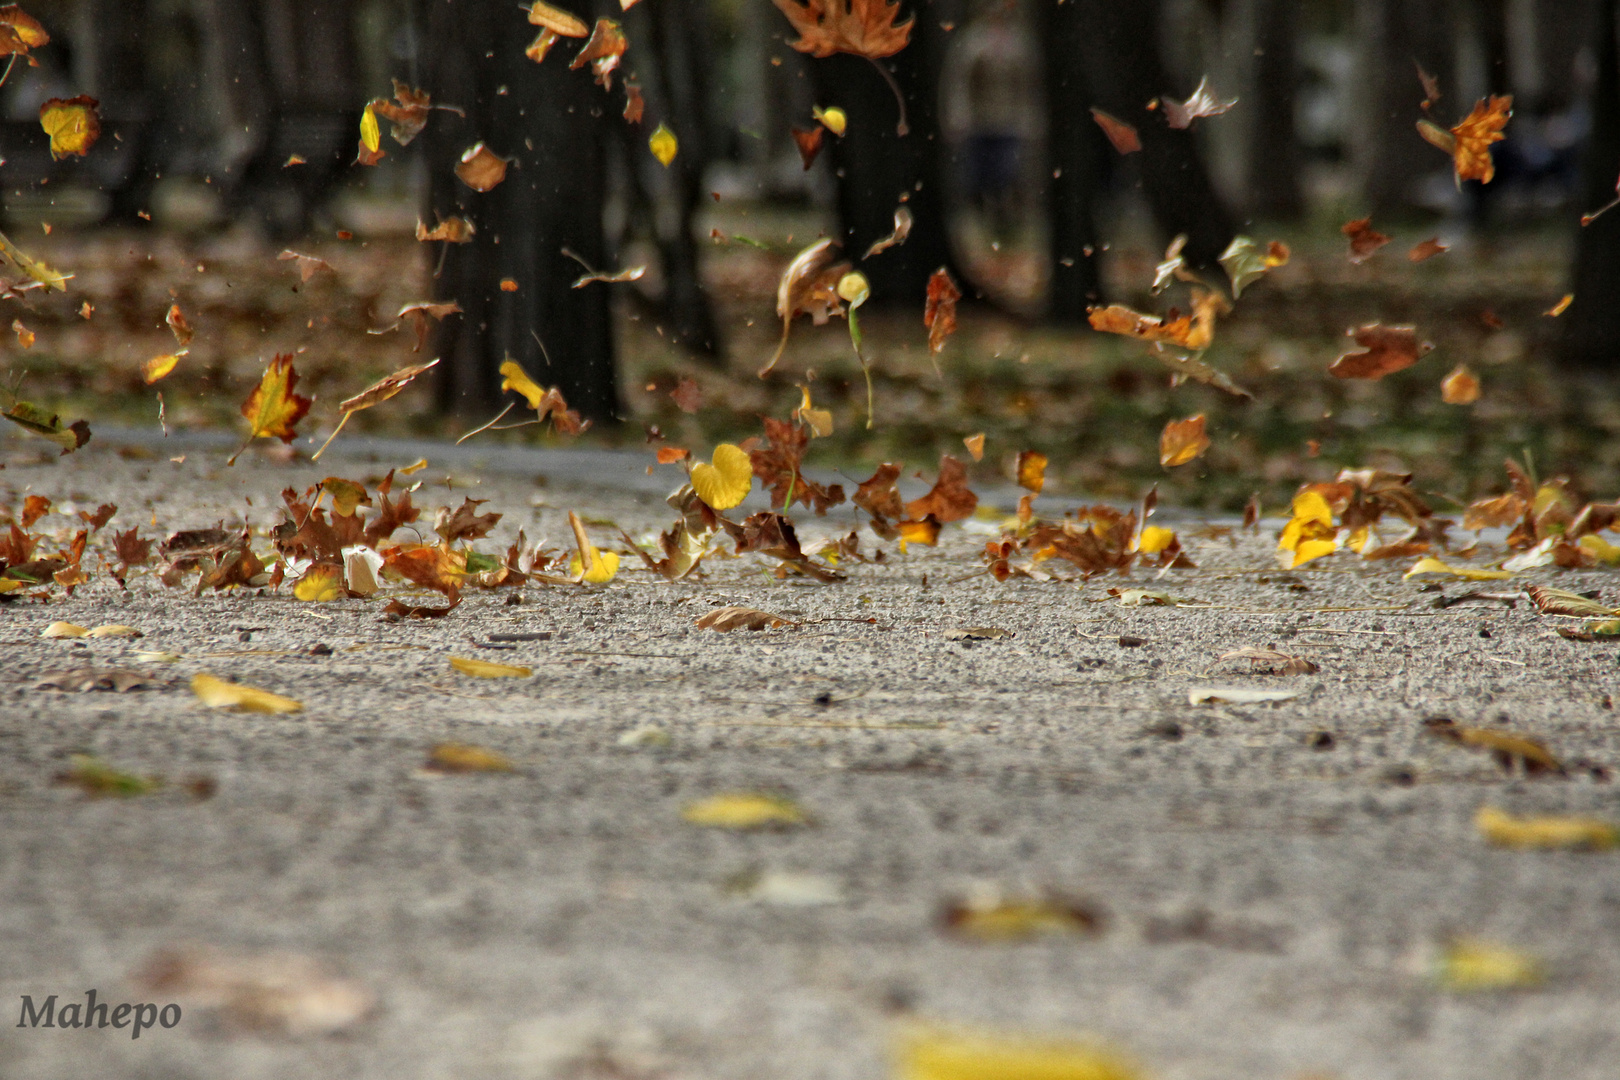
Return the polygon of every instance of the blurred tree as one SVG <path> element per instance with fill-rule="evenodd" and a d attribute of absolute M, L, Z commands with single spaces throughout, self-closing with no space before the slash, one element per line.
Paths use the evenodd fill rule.
<path fill-rule="evenodd" d="M 1620 292 L 1620 209 L 1607 212 L 1579 231 L 1571 288 L 1575 298 L 1562 318 L 1561 358 L 1572 366 L 1613 369 L 1620 354 L 1620 306 L 1614 299 Z M 1617 11 L 1620 0 L 1600 0 L 1592 40 L 1597 52 L 1597 72 L 1590 96 L 1591 131 L 1582 162 L 1578 199 L 1582 212 L 1590 212 L 1614 199 L 1620 171 L 1620 44 Z"/>
<path fill-rule="evenodd" d="M 1360 119 L 1357 156 L 1363 191 L 1372 213 L 1394 215 L 1410 213 L 1423 177 L 1443 171 L 1445 162 L 1418 134 L 1414 124 L 1425 115 L 1420 108 L 1424 96 L 1415 64 L 1437 78 L 1445 98 L 1436 111 L 1436 122 L 1467 112 L 1458 100 L 1455 58 L 1459 31 L 1451 0 L 1357 0 L 1355 36 L 1360 51 L 1356 67 L 1361 100 L 1355 103 L 1355 113 Z"/>
<path fill-rule="evenodd" d="M 1246 173 L 1247 207 L 1253 214 L 1276 220 L 1297 220 L 1304 212 L 1304 202 L 1300 174 L 1302 161 L 1295 120 L 1300 74 L 1297 52 L 1300 16 L 1298 0 L 1248 0 L 1246 36 L 1252 43 L 1252 64 L 1248 97 L 1249 113 L 1249 135 Z"/>

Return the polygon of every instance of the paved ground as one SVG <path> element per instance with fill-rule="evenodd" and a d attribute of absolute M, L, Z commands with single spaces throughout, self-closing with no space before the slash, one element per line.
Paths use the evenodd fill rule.
<path fill-rule="evenodd" d="M 842 585 L 776 581 L 759 558 L 716 561 L 704 582 L 672 585 L 629 569 L 607 586 L 474 594 L 444 621 L 386 623 L 375 600 L 309 605 L 282 598 L 96 585 L 63 602 L 0 606 L 0 1002 L 17 1010 L 22 996 L 187 1004 L 180 1024 L 143 1033 L 18 1029 L 0 1013 L 0 1076 L 24 1078 L 514 1077 L 873 1078 L 889 1075 L 893 1033 L 917 1019 L 997 1030 L 1092 1035 L 1165 1080 L 1612 1079 L 1620 1046 L 1620 852 L 1510 851 L 1485 845 L 1472 822 L 1477 807 L 1620 817 L 1620 788 L 1586 766 L 1561 779 L 1526 778 L 1425 732 L 1430 716 L 1536 733 L 1564 760 L 1620 768 L 1615 645 L 1567 641 L 1525 602 L 1440 607 L 1395 567 L 1332 558 L 1288 575 L 1273 568 L 1274 522 L 1258 537 L 1202 537 L 1182 529 L 1200 569 L 1133 581 L 1203 605 L 1126 608 L 1091 584 L 1005 582 L 973 575 L 984 537 L 953 525 L 940 548 L 853 566 Z M 120 525 L 158 521 L 152 533 L 242 518 L 268 526 L 278 490 L 333 474 L 360 477 L 413 461 L 419 448 L 355 442 L 316 469 L 225 456 L 195 443 L 182 464 L 115 454 L 116 437 L 48 465 L 14 453 L 0 485 L 84 506 L 117 501 Z M 511 530 L 567 542 L 567 509 L 640 532 L 672 517 L 636 459 L 431 450 L 419 504 L 487 497 Z M 975 943 L 943 930 L 944 908 L 999 889 L 1004 896 L 1060 895 L 1103 917 L 1099 933 Z M 1433 974 L 1442 948 L 1465 935 L 1537 955 L 1547 976 L 1539 987 L 1468 994 L 1442 988 Z M 681 819 L 694 800 L 737 789 L 788 794 L 813 817 L 809 825 L 751 832 L 700 828 Z M 150 670 L 160 686 L 121 694 L 35 690 L 43 673 L 82 663 L 131 666 L 136 650 L 183 654 Z M 51 781 L 79 750 L 170 784 L 138 799 L 94 799 Z M 305 712 L 270 717 L 204 709 L 186 686 L 201 671 L 299 698 Z M 517 762 L 516 773 L 437 777 L 421 769 L 433 744 L 477 743 Z M 692 623 L 720 604 L 751 604 L 797 621 L 787 630 L 720 635 Z M 1230 648 L 1272 645 L 1320 664 L 1315 675 L 1261 676 L 1215 659 Z M 51 620 L 136 625 L 141 640 L 59 641 L 38 637 Z M 1282 703 L 1189 705 L 1191 687 L 1297 689 Z M 491 682 L 452 672 L 450 654 L 533 666 L 532 679 Z M 224 959 L 172 963 L 167 989 L 150 989 L 154 957 L 171 946 L 215 948 Z M 1535 571 L 1521 578 L 1618 595 L 1612 574 Z M 219 988 L 228 964 L 258 965 L 255 1000 Z M 334 1032 L 244 1030 L 245 1023 L 335 1025 L 370 1000 L 365 1017 Z M 951 640 L 962 627 L 1001 627 L 1010 638 Z M 283 954 L 320 964 L 336 981 L 322 985 Z M 490 634 L 551 634 L 493 651 Z"/>

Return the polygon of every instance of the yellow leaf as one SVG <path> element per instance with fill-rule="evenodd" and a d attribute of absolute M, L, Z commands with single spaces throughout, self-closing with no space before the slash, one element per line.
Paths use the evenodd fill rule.
<path fill-rule="evenodd" d="M 199 673 L 192 678 L 190 686 L 194 694 L 207 706 L 213 708 L 234 708 L 246 712 L 269 713 L 285 713 L 302 711 L 303 705 L 298 701 L 257 688 L 228 682 L 205 673 Z"/>
<path fill-rule="evenodd" d="M 1583 551 L 1595 558 L 1609 565 L 1620 565 L 1620 547 L 1610 543 L 1595 534 L 1590 534 L 1580 537 L 1576 545 Z"/>
<path fill-rule="evenodd" d="M 1510 578 L 1514 575 L 1507 570 L 1492 570 L 1453 566 L 1431 556 L 1421 559 L 1405 573 L 1404 578 L 1425 574 L 1445 574 L 1468 580 L 1498 580 Z"/>
<path fill-rule="evenodd" d="M 507 360 L 501 364 L 499 371 L 503 378 L 500 389 L 504 392 L 510 390 L 518 393 L 528 400 L 530 407 L 538 411 L 542 408 L 546 391 L 533 381 L 517 362 L 511 360 Z"/>
<path fill-rule="evenodd" d="M 734 444 L 724 443 L 716 447 L 713 456 L 713 464 L 701 463 L 694 466 L 691 473 L 691 482 L 700 499 L 714 510 L 721 511 L 733 508 L 743 502 L 751 490 L 753 478 L 751 459 L 747 453 Z"/>
<path fill-rule="evenodd" d="M 897 1075 L 900 1080 L 1141 1080 L 1141 1073 L 1132 1065 L 1105 1048 L 1082 1042 L 1033 1039 L 962 1031 L 921 1024 L 903 1031 L 897 1045 Z"/>
<path fill-rule="evenodd" d="M 974 461 L 982 461 L 983 457 L 986 437 L 985 433 L 981 432 L 963 438 L 964 445 L 968 450 Z"/>
<path fill-rule="evenodd" d="M 90 632 L 87 628 L 63 621 L 57 621 L 50 624 L 42 631 L 41 636 L 47 638 L 76 638 L 85 636 Z"/>
<path fill-rule="evenodd" d="M 1044 897 L 1016 899 L 994 896 L 953 906 L 945 912 L 945 925 L 955 934 L 986 941 L 1010 941 L 1047 936 L 1083 936 L 1097 933 L 1101 927 L 1100 917 L 1082 905 Z"/>
<path fill-rule="evenodd" d="M 267 367 L 260 382 L 241 407 L 240 412 L 250 423 L 250 434 L 242 449 L 256 437 L 276 437 L 289 444 L 295 436 L 294 428 L 309 410 L 313 400 L 293 392 L 300 376 L 292 366 L 292 354 L 277 354 Z M 232 465 L 241 452 L 240 448 L 226 463 Z"/>
<path fill-rule="evenodd" d="M 501 664 L 469 658 L 450 656 L 450 664 L 454 669 L 468 675 L 483 678 L 526 678 L 532 675 L 530 667 Z"/>
<path fill-rule="evenodd" d="M 112 637 L 137 638 L 144 636 L 143 632 L 134 627 L 120 624 L 104 624 L 96 627 L 88 631 L 84 636 L 95 638 L 108 638 Z"/>
<path fill-rule="evenodd" d="M 666 169 L 675 157 L 678 151 L 678 141 L 674 133 L 665 124 L 661 123 L 649 138 L 649 147 L 653 155 Z"/>
<path fill-rule="evenodd" d="M 449 743 L 434 746 L 424 767 L 431 771 L 451 773 L 474 772 L 510 772 L 515 770 L 511 761 L 502 755 L 479 746 Z"/>
<path fill-rule="evenodd" d="M 1279 538 L 1279 554 L 1286 551 L 1293 556 L 1285 565 L 1292 568 L 1329 554 L 1338 549 L 1338 541 L 1333 527 L 1331 507 L 1320 493 L 1313 491 L 1304 491 L 1295 496 L 1292 505 L 1292 516 Z"/>
<path fill-rule="evenodd" d="M 1156 526 L 1146 526 L 1142 529 L 1138 542 L 1137 548 L 1141 553 L 1149 555 L 1157 554 L 1176 541 L 1176 535 L 1173 530 Z"/>
<path fill-rule="evenodd" d="M 1602 850 L 1620 846 L 1620 826 L 1597 818 L 1566 816 L 1549 816 L 1516 818 L 1497 808 L 1488 805 L 1480 807 L 1475 816 L 1476 827 L 1487 841 L 1498 846 L 1521 848 L 1552 848 Z"/>
<path fill-rule="evenodd" d="M 370 154 L 378 154 L 380 150 L 380 126 L 374 109 L 368 105 L 363 112 L 360 127 L 360 135 L 361 143 Z"/>
<path fill-rule="evenodd" d="M 356 482 L 337 477 L 328 477 L 321 482 L 321 488 L 332 497 L 335 512 L 342 516 L 353 516 L 360 505 L 371 505 L 371 500 L 363 485 Z"/>
<path fill-rule="evenodd" d="M 327 564 L 321 564 L 310 569 L 298 582 L 293 591 L 295 597 L 300 601 L 321 603 L 341 599 L 345 594 L 343 568 L 338 566 Z"/>
<path fill-rule="evenodd" d="M 409 466 L 403 467 L 398 470 L 401 475 L 410 475 L 427 467 L 429 463 L 426 458 L 421 458 L 416 462 Z"/>
<path fill-rule="evenodd" d="M 841 137 L 847 132 L 847 115 L 841 108 L 833 107 L 824 110 L 815 106 L 812 110 L 813 117 L 836 136 Z"/>
<path fill-rule="evenodd" d="M 141 369 L 144 382 L 149 385 L 162 379 L 172 372 L 182 357 L 188 354 L 188 350 L 182 349 L 175 353 L 152 358 L 144 362 Z"/>
<path fill-rule="evenodd" d="M 66 281 L 74 275 L 60 273 L 18 249 L 4 234 L 0 234 L 0 255 L 10 262 L 29 277 L 49 288 L 61 291 L 66 291 Z"/>
<path fill-rule="evenodd" d="M 1443 987 L 1456 991 L 1478 991 L 1523 988 L 1540 984 L 1544 978 L 1543 965 L 1537 958 L 1527 953 L 1492 943 L 1474 939 L 1460 939 L 1447 947 L 1440 958 L 1438 976 Z"/>
<path fill-rule="evenodd" d="M 86 94 L 70 99 L 51 98 L 41 106 L 39 116 L 41 127 L 50 138 L 50 149 L 53 159 L 57 160 L 70 155 L 85 156 L 99 137 L 101 130 L 97 109 L 100 102 Z"/>
<path fill-rule="evenodd" d="M 752 829 L 773 826 L 786 826 L 807 824 L 809 819 L 805 812 L 793 801 L 781 796 L 749 792 L 735 792 L 713 796 L 688 805 L 682 810 L 682 818 L 687 822 L 698 826 L 738 829 Z"/>
<path fill-rule="evenodd" d="M 619 555 L 615 552 L 603 552 L 593 546 L 591 550 L 592 554 L 592 564 L 589 572 L 582 573 L 583 563 L 577 552 L 570 556 L 569 575 L 592 584 L 601 584 L 611 581 L 615 577 L 620 564 Z"/>
<path fill-rule="evenodd" d="M 902 544 L 917 543 L 929 546 L 936 546 L 941 529 L 939 522 L 930 514 L 919 520 L 906 520 L 896 523 Z"/>

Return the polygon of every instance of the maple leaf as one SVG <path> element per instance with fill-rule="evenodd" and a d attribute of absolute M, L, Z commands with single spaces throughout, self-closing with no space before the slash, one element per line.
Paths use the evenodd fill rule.
<path fill-rule="evenodd" d="M 848 262 L 834 263 L 838 245 L 829 238 L 824 238 L 800 251 L 785 270 L 778 286 L 776 310 L 784 325 L 777 352 L 757 374 L 762 378 L 770 372 L 779 360 L 786 346 L 793 318 L 800 314 L 810 314 L 815 325 L 824 325 L 831 315 L 844 313 L 837 291 L 838 281 L 851 269 Z"/>
<path fill-rule="evenodd" d="M 1459 184 L 1464 180 L 1476 180 L 1488 184 L 1494 177 L 1495 171 L 1490 149 L 1492 144 L 1505 138 L 1501 131 L 1512 117 L 1512 95 L 1493 95 L 1486 99 L 1478 99 L 1469 115 L 1448 131 L 1426 120 L 1417 121 L 1418 130 L 1424 139 L 1453 157 L 1455 181 Z"/>
<path fill-rule="evenodd" d="M 858 486 L 853 502 L 872 516 L 871 526 L 878 535 L 887 539 L 894 539 L 899 535 L 892 522 L 905 517 L 905 508 L 896 486 L 902 467 L 895 463 L 882 463 L 872 477 Z"/>
<path fill-rule="evenodd" d="M 822 59 L 841 51 L 873 60 L 893 55 L 906 47 L 915 19 L 909 19 L 897 26 L 893 23 L 900 13 L 898 0 L 807 0 L 802 4 L 794 0 L 773 0 L 801 37 L 790 45 L 796 50 Z"/>
<path fill-rule="evenodd" d="M 931 358 L 942 352 L 947 339 L 956 331 L 956 304 L 962 295 L 945 267 L 940 267 L 931 276 L 928 283 L 923 325 L 929 330 L 929 345 Z"/>
<path fill-rule="evenodd" d="M 1373 229 L 1370 224 L 1371 218 L 1367 217 L 1346 222 L 1339 230 L 1349 239 L 1351 246 L 1350 261 L 1357 264 L 1365 260 L 1390 241 L 1390 237 Z"/>
<path fill-rule="evenodd" d="M 1167 422 L 1161 434 L 1160 445 L 1160 457 L 1161 465 L 1168 468 L 1185 464 L 1198 458 L 1212 445 L 1205 431 L 1205 414 L 1198 414 L 1184 420 L 1174 420 Z"/>
<path fill-rule="evenodd" d="M 962 462 L 950 455 L 942 455 L 939 475 L 932 489 L 925 496 L 906 504 L 907 518 L 919 520 L 931 514 L 941 525 L 969 517 L 977 506 L 979 498 L 966 487 L 966 470 Z"/>
<path fill-rule="evenodd" d="M 822 147 L 825 129 L 818 125 L 806 130 L 795 127 L 791 128 L 791 134 L 800 153 L 804 171 L 808 171 L 812 166 Z"/>
<path fill-rule="evenodd" d="M 576 70 L 589 62 L 598 83 L 607 90 L 611 90 L 613 71 L 617 69 L 628 46 L 628 42 L 618 21 L 602 17 L 597 21 L 588 40 L 570 64 L 569 69 Z"/>
<path fill-rule="evenodd" d="M 99 102 L 94 98 L 84 94 L 70 99 L 51 98 L 40 107 L 39 116 L 41 127 L 50 138 L 50 149 L 53 159 L 57 160 L 70 155 L 86 156 L 101 134 L 101 126 L 98 112 Z"/>
<path fill-rule="evenodd" d="M 477 539 L 488 535 L 504 515 L 497 513 L 478 515 L 477 508 L 489 500 L 475 500 L 464 496 L 464 504 L 452 511 L 447 507 L 441 507 L 436 516 L 434 529 L 447 544 L 466 539 Z"/>
<path fill-rule="evenodd" d="M 1167 97 L 1161 99 L 1169 127 L 1178 130 L 1188 129 L 1195 119 L 1225 114 L 1238 102 L 1236 98 L 1225 101 L 1218 100 L 1208 86 L 1208 77 L 1204 76 L 1193 94 L 1183 103 Z"/>
<path fill-rule="evenodd" d="M 821 515 L 829 508 L 846 501 L 842 485 L 823 486 L 805 478 L 801 471 L 802 458 L 808 445 L 810 433 L 806 426 L 766 417 L 763 422 L 766 435 L 763 447 L 755 437 L 744 442 L 741 448 L 748 452 L 753 473 L 771 491 L 773 508 L 785 509 L 797 502 Z"/>
<path fill-rule="evenodd" d="M 1118 153 L 1125 155 L 1140 151 L 1142 147 L 1137 130 L 1134 126 L 1116 118 L 1100 109 L 1093 107 L 1089 110 L 1093 118 Z"/>
<path fill-rule="evenodd" d="M 294 426 L 307 414 L 313 399 L 294 393 L 299 377 L 294 367 L 292 354 L 277 354 L 267 367 L 259 383 L 241 407 L 240 412 L 250 423 L 249 435 L 241 448 L 227 461 L 230 466 L 253 439 L 261 437 L 274 437 L 289 445 L 295 436 Z"/>
<path fill-rule="evenodd" d="M 1329 367 L 1329 373 L 1337 377 L 1375 380 L 1412 366 L 1435 347 L 1429 342 L 1419 342 L 1415 328 L 1408 326 L 1387 327 L 1374 323 L 1347 332 L 1363 350 L 1340 355 Z"/>

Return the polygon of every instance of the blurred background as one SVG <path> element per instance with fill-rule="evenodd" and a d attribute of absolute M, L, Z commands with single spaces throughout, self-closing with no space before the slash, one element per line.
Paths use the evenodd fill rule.
<path fill-rule="evenodd" d="M 1570 475 L 1588 496 L 1620 495 L 1620 212 L 1581 227 L 1581 215 L 1612 200 L 1620 174 L 1620 67 L 1613 0 L 904 0 L 900 18 L 915 18 L 908 46 L 882 63 L 904 95 L 910 131 L 898 136 L 896 94 L 866 58 L 803 56 L 788 18 L 767 0 L 651 0 L 570 11 L 620 20 L 630 44 L 609 90 L 569 64 L 579 43 L 563 40 L 541 64 L 524 55 L 535 29 L 514 0 L 37 0 L 24 6 L 53 36 L 0 87 L 4 228 L 19 247 L 74 275 L 66 295 L 8 295 L 12 316 L 35 340 L 6 339 L 5 392 L 102 425 L 158 426 L 158 389 L 169 427 L 240 424 L 236 410 L 272 353 L 291 352 L 317 402 L 307 432 L 324 439 L 340 401 L 393 369 L 440 355 L 439 377 L 355 418 L 348 431 L 459 435 L 503 407 L 496 368 L 508 355 L 596 422 L 586 440 L 635 447 L 660 437 L 701 452 L 799 404 L 803 384 L 836 421 L 816 452 L 852 470 L 884 458 L 922 466 L 984 432 L 986 475 L 1025 448 L 1048 454 L 1052 480 L 1097 497 L 1133 497 L 1154 482 L 1179 503 L 1230 510 L 1256 491 L 1275 504 L 1299 483 L 1363 464 L 1416 472 L 1421 489 L 1460 501 L 1499 487 L 1504 456 Z M 1147 346 L 1090 331 L 1086 306 L 1114 302 L 1161 314 L 1186 294 L 1150 295 L 1155 265 L 1179 233 L 1191 266 L 1209 268 L 1235 234 L 1288 243 L 1293 260 L 1244 293 L 1205 358 L 1255 393 L 1247 402 L 1197 384 L 1176 386 Z M 863 316 L 879 421 L 865 428 L 865 385 L 845 327 L 798 321 L 777 371 L 757 379 L 781 332 L 774 294 L 787 261 L 819 236 L 835 237 L 873 283 Z M 1454 182 L 1450 158 L 1418 136 L 1420 118 L 1450 128 L 1490 93 L 1515 98 L 1492 184 Z M 1352 326 L 1409 323 L 1438 348 L 1415 367 L 1378 382 L 1344 382 L 1325 375 Z M 422 135 L 370 167 L 354 164 L 361 112 L 398 79 L 439 103 Z M 37 117 L 46 99 L 97 97 L 105 131 L 87 157 L 53 161 Z M 964 289 L 959 331 L 934 364 L 922 319 L 927 278 L 943 265 Z M 1156 454 L 1165 421 L 1205 412 L 1215 447 L 1195 463 L 1167 473 Z M 175 348 L 163 316 L 177 302 L 198 333 L 174 374 L 154 389 L 141 382 L 140 363 Z M 479 194 L 454 177 L 460 154 L 480 141 L 511 162 L 505 183 Z M 1203 79 L 1231 110 L 1172 131 L 1156 99 L 1185 99 Z M 397 309 L 429 298 L 459 303 L 417 354 Z M 835 105 L 849 121 L 807 168 L 792 133 Z M 1341 224 L 1366 215 L 1395 242 L 1353 264 Z M 1092 118 L 1096 107 L 1139 128 L 1142 152 L 1119 155 Z M 466 245 L 417 241 L 417 227 L 457 214 L 477 227 Z M 1477 403 L 1446 405 L 1438 384 L 1458 364 L 1482 379 Z M 572 287 L 584 264 L 601 271 L 646 266 L 638 281 Z M 913 222 L 905 243 L 860 260 L 905 206 Z M 679 138 L 667 168 L 647 149 L 660 122 Z M 304 283 L 284 249 L 330 264 Z M 627 80 L 646 100 L 641 122 L 624 119 Z M 1433 237 L 1449 250 L 1417 263 L 1406 252 Z M 555 441 L 532 427 L 479 438 Z M 1440 88 L 1425 110 L 1424 73 Z"/>

